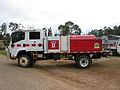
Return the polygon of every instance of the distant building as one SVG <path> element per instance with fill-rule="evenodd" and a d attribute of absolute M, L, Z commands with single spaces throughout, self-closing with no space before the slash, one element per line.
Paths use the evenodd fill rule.
<path fill-rule="evenodd" d="M 107 49 L 108 48 L 115 48 L 115 47 L 118 43 L 120 39 L 120 36 L 116 35 L 112 35 L 108 36 L 104 36 L 100 37 L 102 38 L 102 41 L 103 47 Z"/>
<path fill-rule="evenodd" d="M 112 35 L 108 36 L 109 45 L 110 44 L 114 44 L 115 46 L 120 39 L 120 36 L 116 35 Z"/>
<path fill-rule="evenodd" d="M 108 40 L 119 40 L 120 38 L 120 36 L 116 35 L 110 35 L 109 37 L 108 35 Z"/>
<path fill-rule="evenodd" d="M 120 40 L 120 36 L 116 35 L 111 35 L 109 36 L 102 36 L 101 39 L 102 37 L 102 42 L 103 44 L 107 44 L 113 42 Z"/>

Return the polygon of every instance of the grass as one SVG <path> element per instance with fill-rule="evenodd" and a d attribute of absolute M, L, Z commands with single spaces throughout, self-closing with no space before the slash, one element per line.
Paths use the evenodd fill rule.
<path fill-rule="evenodd" d="M 7 55 L 7 52 L 4 50 L 0 50 L 0 54 L 5 55 Z"/>

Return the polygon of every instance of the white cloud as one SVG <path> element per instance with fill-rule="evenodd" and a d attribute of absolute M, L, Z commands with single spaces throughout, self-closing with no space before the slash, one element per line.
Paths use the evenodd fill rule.
<path fill-rule="evenodd" d="M 63 24 L 67 21 L 70 20 L 77 24 L 81 27 L 82 31 L 85 32 L 89 29 L 102 28 L 105 26 L 109 26 L 117 24 L 120 24 L 120 11 L 119 13 L 120 4 L 119 6 L 120 1 L 118 0 L 5 0 L 1 0 L 5 5 L 1 7 L 4 9 L 4 13 L 2 9 L 0 9 L 1 15 L 4 16 L 5 20 L 10 21 L 19 22 L 25 24 L 34 24 L 34 25 L 42 28 L 43 27 L 54 27 L 58 25 Z M 0 18 L 4 18 L 2 17 L 0 17 Z"/>

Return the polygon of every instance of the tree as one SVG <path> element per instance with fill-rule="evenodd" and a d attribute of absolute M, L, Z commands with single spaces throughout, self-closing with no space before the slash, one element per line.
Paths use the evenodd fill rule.
<path fill-rule="evenodd" d="M 9 24 L 9 28 L 12 32 L 17 30 L 19 26 L 19 24 L 11 22 Z"/>
<path fill-rule="evenodd" d="M 104 36 L 103 35 L 104 33 L 102 29 L 100 29 L 99 32 L 98 37 Z"/>
<path fill-rule="evenodd" d="M 45 34 L 45 36 L 49 35 L 47 36 L 52 36 L 52 31 L 51 27 L 47 29 L 48 28 L 45 28 L 41 29 L 44 30 Z"/>
<path fill-rule="evenodd" d="M 94 29 L 96 30 L 92 30 L 92 31 L 87 34 L 89 35 L 93 35 L 98 36 L 98 30 Z"/>
<path fill-rule="evenodd" d="M 10 40 L 11 37 L 9 33 L 7 33 L 4 38 L 3 42 L 5 46 L 9 46 Z"/>
<path fill-rule="evenodd" d="M 117 26 L 115 26 L 113 27 L 114 31 L 113 34 L 116 35 L 120 35 L 120 33 L 117 32 L 119 31 Z"/>
<path fill-rule="evenodd" d="M 59 30 L 61 35 L 66 36 L 64 35 L 69 35 L 70 33 L 69 27 L 64 25 L 60 25 L 58 28 L 58 30 Z"/>
<path fill-rule="evenodd" d="M 120 35 L 120 24 L 118 27 L 117 35 Z"/>
<path fill-rule="evenodd" d="M 1 41 L 2 39 L 2 43 L 0 43 L 0 47 L 2 45 L 4 48 L 5 44 L 5 39 L 6 41 L 5 37 L 7 32 L 7 25 L 8 24 L 4 23 L 0 26 L 1 30 L 0 28 L 1 31 L 0 36 Z"/>
<path fill-rule="evenodd" d="M 104 34 L 104 35 L 109 36 L 110 33 L 109 32 L 108 28 L 106 27 L 103 28 Z"/>
<path fill-rule="evenodd" d="M 96 30 L 98 29 L 93 30 L 87 34 L 93 34 L 91 35 L 100 36 L 98 37 L 105 35 L 107 36 L 112 35 L 120 35 L 120 25 L 118 26 L 115 25 L 113 28 L 107 27 L 102 28 L 104 29 L 100 29 Z"/>
<path fill-rule="evenodd" d="M 6 35 L 7 31 L 7 24 L 5 23 L 4 22 L 1 26 L 1 31 L 2 33 L 0 34 Z"/>
<path fill-rule="evenodd" d="M 66 36 L 66 35 L 70 35 L 71 33 L 74 34 L 80 35 L 81 34 L 81 30 L 78 25 L 73 23 L 74 22 L 69 21 L 67 22 L 63 25 L 58 26 L 58 30 L 60 31 L 61 35 Z"/>
<path fill-rule="evenodd" d="M 52 31 L 51 26 L 48 30 L 48 36 L 52 36 Z"/>
<path fill-rule="evenodd" d="M 81 31 L 81 30 L 77 24 L 76 23 L 73 27 L 73 31 L 75 31 L 75 34 L 80 35 Z"/>
<path fill-rule="evenodd" d="M 65 25 L 67 28 L 67 30 L 68 28 L 71 33 L 73 30 L 74 23 L 70 21 L 69 21 L 65 23 Z"/>
<path fill-rule="evenodd" d="M 5 23 L 4 22 L 1 26 L 1 32 L 3 33 L 0 34 L 0 38 L 3 42 L 4 46 L 8 46 L 10 41 L 10 35 L 11 34 L 7 33 L 7 24 Z"/>

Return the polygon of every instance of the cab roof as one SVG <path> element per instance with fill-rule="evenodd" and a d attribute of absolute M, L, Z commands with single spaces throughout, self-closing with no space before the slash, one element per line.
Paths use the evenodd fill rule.
<path fill-rule="evenodd" d="M 14 31 L 17 32 L 40 32 L 42 30 L 40 29 L 34 29 L 32 30 L 24 30 Z"/>

